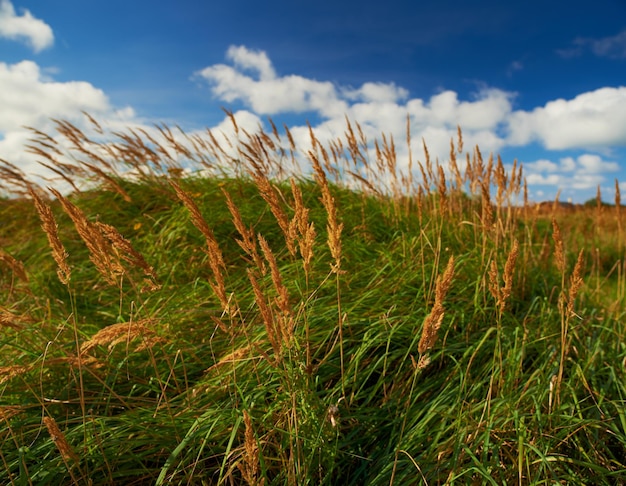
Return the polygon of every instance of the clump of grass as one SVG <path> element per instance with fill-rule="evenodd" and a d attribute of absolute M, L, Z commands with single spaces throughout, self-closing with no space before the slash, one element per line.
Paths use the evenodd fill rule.
<path fill-rule="evenodd" d="M 623 422 L 625 386 L 624 259 L 613 243 L 624 241 L 618 183 L 614 213 L 597 204 L 569 214 L 557 202 L 543 207 L 529 202 L 521 165 L 482 155 L 478 146 L 466 151 L 460 127 L 450 145 L 450 161 L 433 161 L 423 140 L 423 159 L 411 152 L 411 126 L 407 119 L 408 166 L 401 164 L 393 137 L 367 140 L 360 125 L 347 119 L 345 135 L 322 145 L 311 129 L 311 150 L 302 155 L 289 130 L 247 133 L 229 111 L 234 135 L 189 134 L 163 126 L 112 134 L 91 117 L 91 133 L 59 120 L 54 136 L 34 130 L 29 148 L 70 192 L 51 189 L 52 199 L 14 165 L 0 161 L 0 185 L 16 197 L 0 201 L 0 270 L 0 328 L 5 336 L 0 345 L 0 476 L 2 484 L 351 484 L 582 483 L 617 484 L 626 472 L 626 429 Z M 523 189 L 523 207 L 513 204 Z"/>

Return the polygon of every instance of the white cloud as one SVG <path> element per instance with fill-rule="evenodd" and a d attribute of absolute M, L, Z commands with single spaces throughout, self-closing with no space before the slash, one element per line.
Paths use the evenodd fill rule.
<path fill-rule="evenodd" d="M 111 105 L 105 93 L 89 83 L 81 81 L 63 82 L 56 82 L 43 72 L 37 64 L 31 61 L 24 61 L 14 64 L 0 63 L 0 136 L 0 157 L 18 166 L 26 173 L 45 173 L 37 163 L 34 156 L 25 151 L 25 147 L 32 135 L 25 127 L 32 127 L 50 134 L 54 126 L 52 118 L 70 121 L 81 129 L 89 129 L 89 124 L 82 112 L 87 112 L 106 125 L 122 129 L 128 124 L 139 123 L 131 106 L 117 109 Z"/>
<path fill-rule="evenodd" d="M 353 100 L 357 100 L 365 102 L 394 103 L 405 99 L 409 94 L 407 90 L 401 87 L 396 86 L 395 83 L 384 83 L 366 82 L 358 89 L 354 90 L 348 89 L 344 89 L 342 93 L 347 99 Z"/>
<path fill-rule="evenodd" d="M 287 112 L 298 113 L 310 111 L 319 112 L 326 116 L 339 116 L 348 109 L 345 102 L 340 101 L 334 85 L 329 82 L 321 82 L 295 75 L 276 77 L 273 67 L 264 52 L 249 50 L 243 46 L 231 47 L 227 51 L 227 58 L 233 61 L 234 67 L 222 64 L 210 66 L 196 73 L 210 83 L 213 94 L 222 100 L 229 102 L 241 101 L 251 107 L 254 112 L 263 115 L 274 115 Z M 250 76 L 243 71 L 252 71 Z"/>
<path fill-rule="evenodd" d="M 608 175 L 619 171 L 619 166 L 616 162 L 604 160 L 597 154 L 584 153 L 576 157 L 561 157 L 557 163 L 547 159 L 540 159 L 534 162 L 524 163 L 524 174 L 529 185 L 547 185 L 568 190 L 586 190 L 593 189 L 609 180 Z"/>
<path fill-rule="evenodd" d="M 531 111 L 517 111 L 512 113 L 508 122 L 510 133 L 507 141 L 514 145 L 524 145 L 533 141 L 538 141 L 551 150 L 595 147 L 622 146 L 626 145 L 626 86 L 620 87 L 606 87 L 581 94 L 570 100 L 558 99 Z"/>
<path fill-rule="evenodd" d="M 271 63 L 265 52 L 261 51 L 250 50 L 243 46 L 229 46 L 226 57 L 233 62 L 235 66 L 255 72 L 259 74 L 261 80 L 270 80 L 275 78 L 276 76 L 275 72 Z"/>
<path fill-rule="evenodd" d="M 605 57 L 611 59 L 626 59 L 626 30 L 623 31 L 613 36 L 609 36 L 599 39 L 579 37 L 573 41 L 573 46 L 565 49 L 557 50 L 558 54 L 565 58 L 575 57 L 581 55 L 588 50 L 598 57 Z"/>
<path fill-rule="evenodd" d="M 43 21 L 34 17 L 28 10 L 24 10 L 22 15 L 17 15 L 13 5 L 10 0 L 0 0 L 0 36 L 12 40 L 21 40 L 29 44 L 34 51 L 37 52 L 52 46 L 54 42 L 54 35 L 51 27 Z"/>
<path fill-rule="evenodd" d="M 20 126 L 39 126 L 51 117 L 71 117 L 82 110 L 97 113 L 101 113 L 111 109 L 105 93 L 86 82 L 68 82 L 62 83 L 51 81 L 47 76 L 43 75 L 38 65 L 31 61 L 23 61 L 12 65 L 0 62 L 0 114 L 0 132 L 5 132 Z"/>
<path fill-rule="evenodd" d="M 256 114 L 274 116 L 279 114 L 312 112 L 322 120 L 315 128 L 317 136 L 327 140 L 342 135 L 345 130 L 345 117 L 360 123 L 366 137 L 371 141 L 382 133 L 392 134 L 396 140 L 403 140 L 406 135 L 406 116 L 410 117 L 416 149 L 421 150 L 421 139 L 424 135 L 433 155 L 445 157 L 449 152 L 450 137 L 456 137 L 456 126 L 461 124 L 469 147 L 479 142 L 485 151 L 498 151 L 504 144 L 504 139 L 499 134 L 512 110 L 512 101 L 514 94 L 492 88 L 485 88 L 476 93 L 474 99 L 467 101 L 460 100 L 454 91 L 443 91 L 426 100 L 409 98 L 409 91 L 392 83 L 366 82 L 358 87 L 339 86 L 327 81 L 314 80 L 295 75 L 278 75 L 265 52 L 252 50 L 240 46 L 228 48 L 227 57 L 232 65 L 222 64 L 208 66 L 195 75 L 207 81 L 214 97 L 229 103 L 240 102 Z M 302 133 L 303 144 L 308 140 L 308 128 L 302 127 L 301 131 L 294 127 L 294 134 Z"/>
<path fill-rule="evenodd" d="M 410 117 L 413 157 L 423 160 L 422 137 L 426 142 L 431 156 L 445 163 L 448 158 L 451 138 L 456 140 L 456 126 L 462 126 L 466 150 L 478 145 L 484 154 L 495 153 L 505 148 L 538 143 L 547 149 L 546 157 L 525 165 L 529 184 L 582 188 L 594 187 L 619 168 L 616 162 L 608 161 L 596 153 L 611 154 L 611 149 L 626 145 L 626 87 L 607 87 L 580 94 L 571 100 L 556 99 L 532 110 L 514 110 L 513 104 L 516 94 L 495 88 L 483 87 L 469 99 L 460 99 L 456 91 L 444 90 L 426 98 L 411 97 L 406 89 L 391 83 L 366 82 L 357 87 L 341 86 L 327 81 L 310 79 L 301 76 L 278 74 L 265 52 L 251 50 L 241 46 L 230 48 L 227 53 L 229 64 L 219 64 L 208 67 L 195 74 L 209 83 L 212 94 L 218 99 L 231 103 L 239 103 L 257 115 L 272 115 L 312 112 L 320 121 L 313 127 L 317 137 L 324 143 L 342 135 L 346 131 L 345 118 L 359 123 L 370 144 L 383 133 L 394 136 L 399 168 L 406 167 L 408 149 L 403 142 L 406 136 L 406 116 Z M 309 130 L 306 125 L 289 127 L 296 141 L 306 149 L 309 145 Z M 585 150 L 586 154 L 573 157 L 562 155 L 556 163 L 550 159 L 550 150 Z M 523 69 L 521 61 L 511 64 L 511 70 Z M 611 38 L 609 45 L 616 45 L 616 39 Z"/>

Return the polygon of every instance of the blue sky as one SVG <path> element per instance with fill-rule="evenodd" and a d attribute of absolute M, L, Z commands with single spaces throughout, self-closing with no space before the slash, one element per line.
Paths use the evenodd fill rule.
<path fill-rule="evenodd" d="M 0 156 L 32 172 L 41 170 L 22 148 L 28 137 L 23 125 L 49 129 L 51 116 L 85 124 L 82 109 L 112 127 L 175 122 L 189 131 L 226 126 L 221 106 L 236 112 L 238 122 L 253 129 L 269 117 L 292 127 L 295 135 L 305 138 L 305 125 L 308 120 L 323 138 L 343 133 L 345 115 L 362 123 L 369 137 L 392 132 L 401 146 L 407 113 L 411 117 L 416 144 L 424 136 L 431 153 L 445 160 L 458 123 L 464 131 L 466 147 L 478 143 L 484 153 L 501 153 L 505 162 L 521 161 L 534 200 L 552 199 L 560 188 L 562 200 L 581 202 L 595 196 L 598 183 L 606 200 L 612 201 L 616 177 L 626 191 L 626 1 L 610 0 L 557 2 L 532 0 L 522 2 L 441 0 L 427 1 L 250 1 L 213 2 L 186 0 L 175 2 L 66 0 L 59 2 L 0 0 Z M 420 159 L 419 143 L 414 152 Z"/>

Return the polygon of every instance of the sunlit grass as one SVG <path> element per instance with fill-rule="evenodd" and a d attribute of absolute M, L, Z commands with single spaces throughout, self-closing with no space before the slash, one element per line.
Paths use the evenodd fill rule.
<path fill-rule="evenodd" d="M 453 158 L 444 168 L 427 159 L 417 165 L 422 183 L 398 169 L 390 140 L 371 155 L 350 126 L 342 146 L 312 143 L 313 177 L 285 168 L 298 148 L 276 132 L 240 140 L 239 157 L 226 157 L 215 141 L 195 142 L 196 153 L 189 148 L 190 139 L 170 137 L 166 144 L 122 134 L 116 146 L 93 142 L 63 123 L 59 132 L 93 158 L 106 151 L 123 165 L 101 168 L 106 177 L 79 162 L 57 167 L 66 179 L 93 177 L 102 187 L 55 198 L 5 166 L 4 181 L 18 197 L 0 201 L 0 483 L 6 484 L 621 484 L 626 476 L 626 352 L 624 238 L 619 205 L 540 214 L 533 205 L 511 206 L 524 187 L 520 167 L 507 175 L 500 160 L 486 162 L 475 149 L 464 172 Z M 186 177 L 170 151 L 215 173 Z M 116 176 L 124 167 L 140 174 L 133 178 Z"/>

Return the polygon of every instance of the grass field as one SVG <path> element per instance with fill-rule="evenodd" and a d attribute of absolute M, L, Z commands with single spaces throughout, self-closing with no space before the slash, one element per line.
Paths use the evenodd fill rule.
<path fill-rule="evenodd" d="M 30 148 L 70 191 L 56 192 L 30 183 L 19 169 L 4 160 L 0 166 L 0 186 L 8 197 L 0 201 L 0 484 L 251 485 L 626 484 L 626 349 L 624 228 L 618 188 L 615 204 L 597 203 L 574 209 L 528 202 L 521 166 L 507 172 L 499 158 L 483 157 L 478 148 L 464 149 L 460 131 L 444 169 L 425 152 L 411 155 L 409 172 L 398 169 L 394 140 L 366 141 L 358 125 L 347 123 L 345 136 L 324 146 L 312 136 L 308 172 L 297 170 L 296 147 L 289 132 L 244 133 L 231 118 L 240 140 L 230 145 L 213 133 L 191 136 L 160 126 L 160 138 L 140 132 L 109 134 L 92 119 L 98 141 L 66 122 L 57 122 L 57 137 L 34 131 Z"/>

